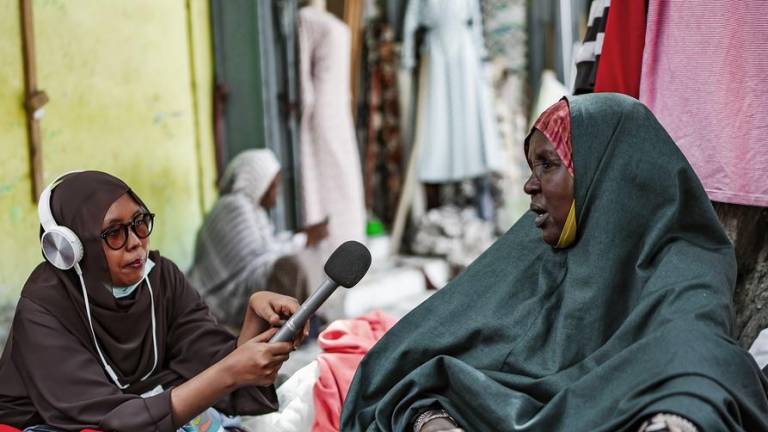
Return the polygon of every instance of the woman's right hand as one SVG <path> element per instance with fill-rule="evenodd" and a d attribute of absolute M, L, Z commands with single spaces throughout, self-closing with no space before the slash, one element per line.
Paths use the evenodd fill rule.
<path fill-rule="evenodd" d="M 258 386 L 263 387 L 272 385 L 275 381 L 279 368 L 288 357 L 294 345 L 290 342 L 269 343 L 269 339 L 276 333 L 277 328 L 271 328 L 240 344 L 235 350 L 218 362 L 171 390 L 171 406 L 174 423 L 178 428 L 231 392 L 245 386 Z"/>
<path fill-rule="evenodd" d="M 327 238 L 329 234 L 328 225 L 328 217 L 319 223 L 305 227 L 299 231 L 304 232 L 307 236 L 307 246 L 315 246 L 323 240 Z"/>
<path fill-rule="evenodd" d="M 243 343 L 225 358 L 229 370 L 236 387 L 251 386 L 268 386 L 274 383 L 281 365 L 288 359 L 293 347 L 292 342 L 281 342 L 269 343 L 269 339 L 277 332 L 277 328 L 270 329 Z"/>

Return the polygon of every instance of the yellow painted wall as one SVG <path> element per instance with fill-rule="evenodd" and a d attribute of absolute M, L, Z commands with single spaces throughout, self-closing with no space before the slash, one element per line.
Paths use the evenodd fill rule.
<path fill-rule="evenodd" d="M 97 169 L 112 173 L 127 182 L 159 217 L 150 244 L 185 269 L 191 261 L 195 234 L 204 212 L 215 199 L 214 176 L 214 155 L 211 118 L 212 59 L 208 1 L 134 0 L 127 2 L 88 0 L 33 0 L 39 86 L 51 97 L 41 127 L 45 183 L 63 172 L 75 169 Z M 32 203 L 23 100 L 23 78 L 18 1 L 2 1 L 0 5 L 0 109 L 0 236 L 0 300 L 16 298 L 27 275 L 41 259 L 37 243 L 37 212 Z"/>

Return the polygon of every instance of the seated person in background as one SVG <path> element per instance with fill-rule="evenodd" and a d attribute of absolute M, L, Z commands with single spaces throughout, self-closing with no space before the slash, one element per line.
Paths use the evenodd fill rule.
<path fill-rule="evenodd" d="M 342 412 L 341 431 L 442 431 L 459 427 L 468 431 L 768 431 L 768 382 L 751 356 L 734 341 L 732 295 L 736 277 L 734 251 L 697 176 L 664 129 L 645 106 L 630 97 L 602 93 L 563 99 L 541 115 L 523 146 L 532 173 L 523 189 L 531 196 L 531 211 L 458 277 L 396 324 L 364 358 L 353 380 Z"/>
<path fill-rule="evenodd" d="M 194 264 L 187 274 L 191 283 L 201 294 L 219 321 L 230 326 L 239 326 L 246 300 L 252 293 L 266 290 L 289 295 L 303 302 L 309 295 L 306 275 L 295 254 L 304 248 L 316 244 L 327 236 L 327 223 L 312 226 L 296 234 L 284 233 L 275 236 L 275 228 L 269 218 L 268 211 L 276 205 L 279 185 L 281 179 L 280 166 L 273 152 L 268 149 L 246 150 L 238 155 L 228 164 L 220 183 L 220 197 L 207 216 L 197 235 Z"/>
<path fill-rule="evenodd" d="M 148 248 L 154 216 L 142 201 L 123 181 L 103 172 L 87 171 L 67 174 L 44 191 L 39 204 L 46 261 L 35 269 L 24 285 L 0 364 L 0 424 L 43 430 L 159 431 L 196 430 L 194 424 L 211 424 L 213 430 L 238 423 L 222 415 L 254 415 L 274 411 L 278 405 L 273 384 L 279 368 L 304 335 L 291 343 L 268 343 L 276 329 L 270 327 L 294 313 L 299 305 L 293 298 L 265 291 L 247 298 L 244 322 L 238 339 L 214 320 L 204 302 L 174 263 Z M 83 246 L 71 249 L 64 234 Z"/>

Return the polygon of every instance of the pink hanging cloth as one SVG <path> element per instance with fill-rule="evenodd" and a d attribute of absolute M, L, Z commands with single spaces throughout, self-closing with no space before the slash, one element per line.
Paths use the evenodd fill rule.
<path fill-rule="evenodd" d="M 339 421 L 344 400 L 357 368 L 365 355 L 386 332 L 396 323 L 397 319 L 380 311 L 375 311 L 355 319 L 334 321 L 319 335 L 318 340 L 320 346 L 325 352 L 318 357 L 319 375 L 313 391 L 315 411 L 315 419 L 312 428 L 313 432 L 322 432 L 339 431 L 340 426 Z"/>
<path fill-rule="evenodd" d="M 649 5 L 640 87 L 640 100 L 648 106 L 670 134 L 699 176 L 710 198 L 715 201 L 737 204 L 768 207 L 768 77 L 768 2 L 761 0 L 728 1 L 716 0 L 699 0 L 692 2 L 650 0 Z"/>

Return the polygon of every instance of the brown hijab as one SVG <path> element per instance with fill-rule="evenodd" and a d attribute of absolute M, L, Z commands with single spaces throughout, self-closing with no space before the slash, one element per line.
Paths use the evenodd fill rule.
<path fill-rule="evenodd" d="M 145 281 L 131 298 L 118 300 L 105 288 L 105 284 L 111 284 L 109 271 L 100 236 L 103 218 L 112 204 L 127 192 L 142 207 L 147 208 L 141 199 L 123 182 L 114 176 L 99 171 L 87 171 L 68 175 L 53 191 L 51 199 L 51 210 L 57 224 L 71 228 L 83 243 L 84 253 L 81 265 L 89 299 L 94 331 L 108 363 L 112 366 L 122 384 L 136 383 L 152 369 L 154 359 L 150 295 Z M 80 282 L 73 270 L 64 272 L 53 270 L 63 289 L 56 292 L 45 286 L 33 285 L 25 289 L 25 295 L 41 304 L 49 304 L 57 309 L 57 314 L 66 315 L 73 323 L 88 325 Z M 161 284 L 156 275 L 151 272 L 150 281 L 154 286 Z M 77 314 L 65 313 L 58 309 L 74 310 Z"/>
<path fill-rule="evenodd" d="M 127 192 L 140 206 L 147 207 L 123 181 L 103 172 L 87 171 L 68 175 L 52 192 L 51 209 L 56 222 L 73 230 L 83 243 L 84 255 L 81 262 L 95 333 L 105 357 L 122 384 L 132 384 L 125 392 L 120 391 L 107 376 L 100 362 L 91 336 L 80 283 L 74 270 L 60 271 L 45 261 L 35 269 L 23 289 L 10 335 L 0 365 L 0 422 L 21 426 L 42 422 L 66 429 L 94 428 L 104 430 L 172 430 L 169 388 L 196 375 L 231 352 L 236 345 L 235 338 L 213 320 L 206 305 L 174 264 L 154 251 L 149 254 L 156 265 L 148 275 L 154 295 L 157 331 L 158 359 L 157 368 L 147 380 L 141 381 L 154 365 L 151 296 L 145 279 L 129 298 L 116 299 L 105 286 L 111 282 L 100 235 L 103 218 L 111 204 Z M 215 406 L 223 411 L 232 414 L 256 414 L 276 409 L 274 388 L 241 388 Z M 159 395 L 143 400 L 137 395 L 162 384 L 166 391 Z"/>

